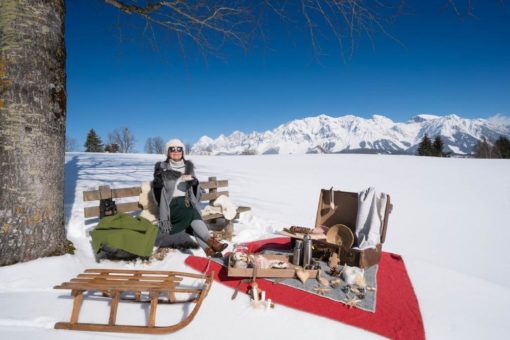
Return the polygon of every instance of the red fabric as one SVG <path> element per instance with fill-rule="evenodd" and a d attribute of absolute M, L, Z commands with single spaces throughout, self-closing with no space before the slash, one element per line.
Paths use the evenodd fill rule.
<path fill-rule="evenodd" d="M 332 319 L 376 333 L 389 338 L 398 339 L 424 339 L 425 335 L 423 323 L 417 299 L 414 290 L 407 273 L 402 257 L 396 254 L 383 252 L 377 275 L 377 301 L 375 313 L 368 312 L 355 308 L 350 308 L 341 303 L 333 301 L 323 297 L 280 284 L 275 284 L 265 279 L 257 279 L 258 286 L 266 292 L 266 297 L 271 299 L 276 303 Z M 290 238 L 277 238 L 249 243 L 249 252 L 259 252 L 265 248 L 276 249 L 288 249 L 290 245 Z M 215 270 L 215 279 L 230 287 L 236 287 L 241 278 L 227 277 L 227 268 L 211 260 L 208 272 Z M 186 259 L 186 264 L 202 272 L 207 268 L 208 259 L 201 257 L 191 256 Z M 241 283 L 240 292 L 247 292 L 248 284 Z"/>

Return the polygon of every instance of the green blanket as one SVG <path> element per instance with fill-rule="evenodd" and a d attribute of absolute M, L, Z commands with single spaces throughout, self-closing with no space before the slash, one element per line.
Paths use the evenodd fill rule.
<path fill-rule="evenodd" d="M 92 239 L 93 250 L 98 253 L 102 245 L 106 244 L 114 248 L 121 249 L 136 255 L 147 257 L 151 255 L 152 251 L 158 231 L 158 227 L 150 223 L 147 219 L 140 217 L 134 217 L 125 213 L 121 213 L 116 215 L 102 218 L 94 230 L 90 232 Z"/>

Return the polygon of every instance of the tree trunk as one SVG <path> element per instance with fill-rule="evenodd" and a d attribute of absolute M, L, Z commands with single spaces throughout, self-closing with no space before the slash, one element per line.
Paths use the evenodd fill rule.
<path fill-rule="evenodd" d="M 0 0 L 0 265 L 5 265 L 49 255 L 63 253 L 66 245 L 63 208 L 65 127 L 66 111 L 66 87 L 64 30 L 65 0 Z"/>

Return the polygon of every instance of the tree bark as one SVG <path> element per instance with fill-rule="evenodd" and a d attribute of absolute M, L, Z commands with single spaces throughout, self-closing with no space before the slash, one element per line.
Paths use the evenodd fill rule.
<path fill-rule="evenodd" d="M 0 265 L 5 265 L 49 255 L 63 253 L 67 244 L 65 236 L 63 204 L 64 182 L 64 156 L 66 105 L 66 88 L 64 28 L 65 7 L 64 0 L 0 0 Z"/>

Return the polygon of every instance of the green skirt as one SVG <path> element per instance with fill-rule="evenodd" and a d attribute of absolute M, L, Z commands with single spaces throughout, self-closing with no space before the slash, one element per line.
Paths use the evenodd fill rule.
<path fill-rule="evenodd" d="M 171 223 L 172 226 L 170 234 L 175 234 L 180 232 L 184 230 L 191 225 L 192 220 L 202 220 L 200 213 L 194 208 L 192 206 L 186 207 L 185 203 L 185 199 L 184 195 L 179 197 L 175 197 L 170 201 Z"/>

